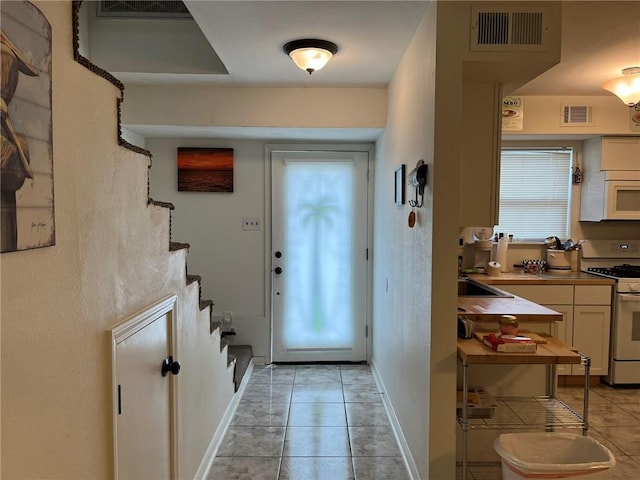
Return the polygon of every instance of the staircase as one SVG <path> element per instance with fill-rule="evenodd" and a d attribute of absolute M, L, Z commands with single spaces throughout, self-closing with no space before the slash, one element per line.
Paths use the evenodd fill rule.
<path fill-rule="evenodd" d="M 225 358 L 224 352 L 226 348 L 226 360 L 228 369 L 233 369 L 234 392 L 237 392 L 243 377 L 253 357 L 252 347 L 248 345 L 234 345 L 229 343 L 230 332 L 222 332 L 221 325 L 213 319 L 213 300 L 201 299 L 201 287 L 202 279 L 199 275 L 189 274 L 187 262 L 185 256 L 186 287 L 197 282 L 198 286 L 198 310 L 203 311 L 208 309 L 209 319 L 209 335 L 220 334 L 220 353 L 223 359 Z M 121 109 L 124 93 L 124 84 L 107 71 L 95 65 L 79 53 L 79 19 L 82 0 L 74 0 L 72 11 L 73 33 L 73 49 L 75 61 L 97 75 L 109 81 L 120 90 L 120 96 L 117 100 L 117 118 L 118 144 L 134 152 L 149 158 L 148 166 L 149 170 L 152 165 L 152 155 L 150 151 L 127 142 L 122 136 L 121 119 Z M 147 205 L 169 209 L 169 228 L 168 253 L 176 252 L 190 249 L 190 244 L 173 241 L 171 225 L 172 213 L 175 207 L 172 203 L 153 200 L 150 195 L 149 175 L 147 172 Z M 188 305 L 181 305 L 182 309 L 193 308 Z"/>

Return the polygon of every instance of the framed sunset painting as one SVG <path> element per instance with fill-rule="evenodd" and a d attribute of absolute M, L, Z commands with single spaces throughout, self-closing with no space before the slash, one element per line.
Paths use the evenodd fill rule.
<path fill-rule="evenodd" d="M 233 192 L 233 176 L 234 160 L 232 148 L 201 148 L 179 147 L 177 156 L 178 178 L 178 191 L 195 192 Z"/>

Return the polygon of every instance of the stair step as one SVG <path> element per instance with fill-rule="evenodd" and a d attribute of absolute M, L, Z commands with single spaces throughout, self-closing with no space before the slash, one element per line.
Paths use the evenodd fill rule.
<path fill-rule="evenodd" d="M 211 300 L 200 300 L 199 304 L 200 308 L 200 310 L 203 310 L 207 308 L 208 307 L 213 306 L 213 301 Z"/>
<path fill-rule="evenodd" d="M 186 278 L 187 284 L 188 285 L 195 282 L 201 282 L 202 278 L 200 275 L 197 275 L 187 274 Z"/>
<path fill-rule="evenodd" d="M 214 334 L 213 333 L 216 329 L 221 328 L 221 322 L 217 321 L 214 321 L 212 318 L 210 321 L 210 334 Z"/>
<path fill-rule="evenodd" d="M 175 210 L 175 205 L 169 202 L 157 201 L 150 198 L 149 199 L 149 204 L 150 204 L 161 207 L 170 209 L 171 210 Z"/>
<path fill-rule="evenodd" d="M 187 243 L 175 242 L 171 241 L 170 244 L 169 250 L 171 251 L 175 251 L 183 249 L 189 249 L 191 244 Z"/>
<path fill-rule="evenodd" d="M 228 345 L 228 355 L 235 357 L 234 379 L 235 391 L 238 391 L 241 381 L 253 357 L 252 345 Z"/>

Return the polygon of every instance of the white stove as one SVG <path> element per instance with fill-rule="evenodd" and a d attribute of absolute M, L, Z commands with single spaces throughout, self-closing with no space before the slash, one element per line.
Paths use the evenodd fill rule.
<path fill-rule="evenodd" d="M 640 293 L 640 265 L 633 265 L 625 263 L 617 264 L 610 267 L 588 267 L 585 271 L 588 273 L 609 278 L 616 280 L 617 290 L 619 292 L 631 292 Z"/>
<path fill-rule="evenodd" d="M 582 246 L 582 255 L 581 268 L 583 272 L 614 279 L 615 283 L 612 310 L 612 323 L 611 327 L 609 373 L 604 380 L 611 385 L 631 385 L 640 384 L 640 240 L 595 240 L 584 242 Z"/>

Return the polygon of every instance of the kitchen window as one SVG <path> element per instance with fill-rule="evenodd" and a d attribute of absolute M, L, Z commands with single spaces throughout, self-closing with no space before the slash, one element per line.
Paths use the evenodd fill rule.
<path fill-rule="evenodd" d="M 570 227 L 570 206 L 573 152 L 573 148 L 503 148 L 501 156 L 499 216 L 499 223 L 495 228 L 495 232 L 502 232 L 506 235 L 513 234 L 515 239 L 521 241 L 540 241 L 549 236 L 568 238 Z"/>

